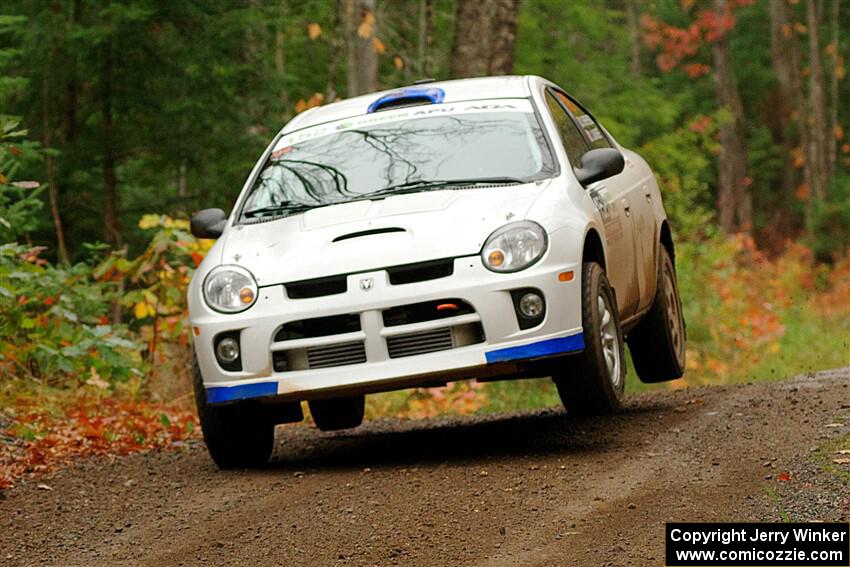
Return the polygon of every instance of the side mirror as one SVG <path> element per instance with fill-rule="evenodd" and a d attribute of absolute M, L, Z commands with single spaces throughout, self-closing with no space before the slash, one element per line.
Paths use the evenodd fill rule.
<path fill-rule="evenodd" d="M 625 162 L 621 153 L 617 150 L 613 148 L 600 148 L 590 150 L 581 156 L 581 161 L 578 167 L 574 168 L 575 175 L 580 183 L 585 187 L 597 181 L 611 177 L 622 172 L 625 166 Z"/>
<path fill-rule="evenodd" d="M 191 232 L 196 238 L 215 239 L 221 236 L 227 221 L 227 215 L 223 210 L 216 208 L 211 209 L 204 209 L 194 214 L 191 218 L 190 225 Z"/>

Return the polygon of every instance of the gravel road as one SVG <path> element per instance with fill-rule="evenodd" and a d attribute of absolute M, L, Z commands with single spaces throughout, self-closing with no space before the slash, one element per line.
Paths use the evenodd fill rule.
<path fill-rule="evenodd" d="M 575 419 L 556 409 L 519 414 L 410 421 L 379 419 L 347 433 L 325 434 L 304 426 L 283 428 L 276 462 L 264 470 L 218 472 L 199 443 L 180 453 L 160 453 L 88 461 L 47 478 L 26 482 L 0 499 L 0 564 L 9 565 L 429 565 L 663 565 L 663 524 L 668 521 L 778 521 L 787 515 L 793 519 L 850 520 L 850 467 L 844 466 L 845 477 L 828 471 L 832 449 L 850 430 L 850 370 L 846 368 L 777 382 L 659 392 L 630 398 L 625 412 L 610 418 Z"/>

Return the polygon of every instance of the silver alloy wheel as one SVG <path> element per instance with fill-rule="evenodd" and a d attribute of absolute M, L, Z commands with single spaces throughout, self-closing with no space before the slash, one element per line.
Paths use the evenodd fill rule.
<path fill-rule="evenodd" d="M 682 367 L 684 359 L 684 346 L 685 342 L 682 316 L 681 311 L 680 304 L 677 298 L 675 280 L 669 264 L 665 262 L 663 274 L 664 292 L 666 296 L 666 301 L 668 324 L 670 330 L 672 345 L 678 364 Z"/>
<path fill-rule="evenodd" d="M 616 324 L 615 320 L 610 310 L 607 298 L 600 292 L 598 299 L 598 309 L 601 315 L 600 334 L 603 353 L 610 380 L 615 389 L 619 387 L 622 379 L 620 369 L 621 362 L 620 357 L 621 352 Z"/>

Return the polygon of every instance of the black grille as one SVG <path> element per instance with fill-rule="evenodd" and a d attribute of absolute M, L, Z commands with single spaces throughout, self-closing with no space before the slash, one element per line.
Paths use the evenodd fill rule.
<path fill-rule="evenodd" d="M 384 325 L 388 327 L 421 322 L 463 315 L 475 312 L 471 305 L 460 299 L 443 299 L 405 305 L 384 310 L 382 314 Z"/>
<path fill-rule="evenodd" d="M 399 285 L 431 280 L 447 277 L 453 274 L 454 260 L 451 258 L 398 266 L 387 268 L 391 285 Z"/>
<path fill-rule="evenodd" d="M 389 337 L 387 339 L 387 345 L 390 358 L 398 358 L 423 354 L 453 349 L 452 331 L 450 327 Z"/>
<path fill-rule="evenodd" d="M 284 324 L 273 337 L 276 342 L 326 336 L 361 331 L 360 318 L 358 314 L 341 315 L 301 320 Z"/>
<path fill-rule="evenodd" d="M 341 275 L 287 283 L 288 284 L 284 284 L 288 297 L 292 299 L 298 299 L 311 298 L 345 293 L 347 290 L 347 276 Z"/>
<path fill-rule="evenodd" d="M 366 362 L 365 346 L 363 342 L 359 341 L 332 345 L 313 347 L 306 348 L 307 353 L 308 365 L 310 369 L 341 366 Z"/>

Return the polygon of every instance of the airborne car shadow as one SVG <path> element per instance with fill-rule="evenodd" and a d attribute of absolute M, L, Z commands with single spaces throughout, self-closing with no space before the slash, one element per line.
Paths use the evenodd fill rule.
<path fill-rule="evenodd" d="M 382 466 L 410 466 L 449 462 L 459 463 L 503 457 L 531 457 L 536 455 L 575 454 L 616 448 L 624 443 L 620 438 L 627 431 L 657 419 L 657 414 L 671 409 L 665 405 L 631 404 L 617 415 L 592 418 L 571 417 L 562 409 L 547 409 L 515 414 L 418 419 L 414 420 L 381 419 L 367 422 L 356 429 L 337 432 L 325 433 L 312 427 L 296 426 L 278 428 L 277 446 L 269 468 L 284 470 L 360 468 Z"/>

